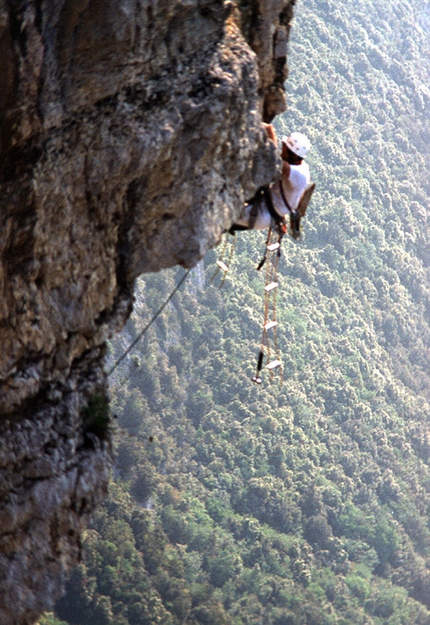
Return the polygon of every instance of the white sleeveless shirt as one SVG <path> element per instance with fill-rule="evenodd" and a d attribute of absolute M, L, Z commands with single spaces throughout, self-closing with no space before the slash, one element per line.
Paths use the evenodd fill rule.
<path fill-rule="evenodd" d="M 291 209 L 295 210 L 304 191 L 310 182 L 310 172 L 307 163 L 303 162 L 299 165 L 290 165 L 290 173 L 288 178 L 283 177 L 282 180 L 275 183 L 270 187 L 270 192 L 275 210 L 282 216 L 288 214 L 289 210 L 284 201 L 280 189 L 280 184 L 282 184 L 285 197 Z M 254 225 L 254 229 L 266 229 L 271 225 L 272 219 L 270 214 L 264 201 L 262 201 Z M 234 222 L 238 225 L 248 226 L 252 208 L 252 204 L 249 204 L 244 207 L 244 212 L 241 218 Z"/>
<path fill-rule="evenodd" d="M 303 193 L 310 182 L 310 172 L 308 164 L 303 161 L 300 165 L 290 165 L 290 172 L 288 178 L 282 177 L 280 181 L 272 185 L 271 190 L 272 200 L 275 208 L 280 215 L 284 215 L 290 212 L 285 204 L 280 187 L 282 183 L 282 189 L 289 206 L 292 210 L 296 209 Z"/>

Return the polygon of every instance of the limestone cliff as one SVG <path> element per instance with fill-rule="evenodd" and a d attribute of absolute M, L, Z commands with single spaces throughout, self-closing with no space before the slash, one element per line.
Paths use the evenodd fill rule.
<path fill-rule="evenodd" d="M 106 491 L 111 455 L 103 360 L 105 339 L 121 328 L 131 310 L 135 276 L 178 264 L 191 267 L 216 243 L 257 187 L 272 180 L 280 163 L 262 125 L 286 108 L 282 84 L 286 77 L 286 47 L 294 0 L 0 0 L 0 382 L 0 624 L 28 624 L 59 595 L 67 572 L 80 555 L 79 535 L 90 513 Z"/>

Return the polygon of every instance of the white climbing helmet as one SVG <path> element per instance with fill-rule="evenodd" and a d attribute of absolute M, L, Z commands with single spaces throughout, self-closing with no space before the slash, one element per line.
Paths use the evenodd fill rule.
<path fill-rule="evenodd" d="M 299 132 L 292 132 L 290 135 L 282 137 L 282 142 L 295 154 L 301 158 L 305 159 L 311 147 L 311 144 L 308 138 L 303 134 Z"/>

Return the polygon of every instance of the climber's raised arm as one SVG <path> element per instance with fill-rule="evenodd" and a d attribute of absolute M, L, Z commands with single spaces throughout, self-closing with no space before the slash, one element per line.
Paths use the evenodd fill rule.
<path fill-rule="evenodd" d="M 274 127 L 272 124 L 268 124 L 263 122 L 263 126 L 265 129 L 268 136 L 274 143 L 277 148 L 278 144 L 276 132 Z"/>

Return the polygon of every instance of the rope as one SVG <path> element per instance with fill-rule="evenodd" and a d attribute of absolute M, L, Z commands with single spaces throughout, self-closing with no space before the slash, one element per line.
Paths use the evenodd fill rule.
<path fill-rule="evenodd" d="M 264 294 L 263 327 L 259 353 L 257 361 L 257 366 L 255 375 L 252 377 L 252 381 L 260 385 L 262 381 L 261 374 L 265 352 L 267 352 L 267 356 L 270 361 L 270 344 L 268 340 L 268 333 L 266 327 L 269 315 L 269 309 L 270 297 L 269 292 L 265 289 Z M 271 281 L 271 275 L 272 263 L 271 263 L 269 246 L 272 240 L 273 231 L 270 225 L 265 245 L 265 252 L 262 260 L 258 265 L 257 270 L 261 269 L 267 260 L 268 260 L 265 271 L 265 285 L 267 286 Z"/>
<path fill-rule="evenodd" d="M 258 384 L 262 383 L 261 372 L 265 353 L 270 364 L 271 356 L 271 342 L 269 336 L 269 329 L 273 329 L 273 338 L 272 340 L 277 364 L 275 366 L 280 369 L 280 382 L 283 383 L 283 370 L 280 358 L 277 334 L 277 310 L 276 306 L 277 298 L 277 286 L 279 263 L 281 252 L 281 243 L 283 235 L 282 231 L 276 232 L 269 228 L 264 256 L 257 269 L 261 269 L 266 260 L 264 304 L 263 327 L 260 349 L 257 362 L 256 374 L 252 377 L 252 381 Z M 274 371 L 271 367 L 270 372 L 270 379 L 273 380 L 274 375 Z M 277 234 L 277 240 L 275 243 L 275 234 Z M 268 289 L 269 285 L 274 287 Z"/>
<path fill-rule="evenodd" d="M 278 281 L 279 261 L 281 254 L 281 246 L 275 251 L 275 260 L 273 264 L 274 268 L 274 275 L 273 280 Z M 277 325 L 275 325 L 273 329 L 273 341 L 275 354 L 275 358 L 280 361 L 280 353 L 278 344 L 277 329 Z M 272 300 L 272 320 L 277 323 L 277 289 L 275 289 L 273 293 Z M 280 382 L 282 386 L 283 380 L 283 368 L 281 364 L 279 368 L 280 372 Z M 281 245 L 282 235 L 279 235 L 279 245 Z M 273 380 L 274 373 L 271 369 L 271 380 Z"/>
<path fill-rule="evenodd" d="M 148 323 L 135 339 L 117 360 L 107 374 L 107 378 L 114 372 L 119 365 L 135 346 L 162 312 L 182 285 L 185 280 L 188 276 L 190 269 L 188 269 L 184 274 L 175 287 L 165 302 L 160 307 Z M 58 172 L 58 163 L 56 166 L 56 171 L 60 182 L 59 187 L 65 198 L 68 207 L 72 206 L 73 204 L 70 197 L 68 189 L 63 184 L 62 179 Z M 78 227 L 70 218 L 62 207 L 57 202 L 57 206 L 71 225 Z M 54 150 L 54 155 L 58 158 L 58 152 Z"/>
<path fill-rule="evenodd" d="M 164 309 L 182 285 L 190 273 L 190 268 L 184 274 L 168 297 L 165 301 L 160 307 L 147 324 L 130 345 L 116 361 L 107 374 L 109 378 L 119 365 L 144 335 L 153 323 L 163 311 Z"/>
<path fill-rule="evenodd" d="M 262 346 L 262 352 L 265 345 L 267 352 L 267 358 L 270 362 L 270 344 L 267 330 L 266 329 L 266 325 L 269 319 L 271 292 L 264 290 L 264 306 L 263 323 Z M 269 250 L 269 261 L 266 266 L 265 286 L 269 285 L 270 283 L 274 281 L 273 272 L 273 267 L 270 256 L 271 256 L 271 252 Z"/>

